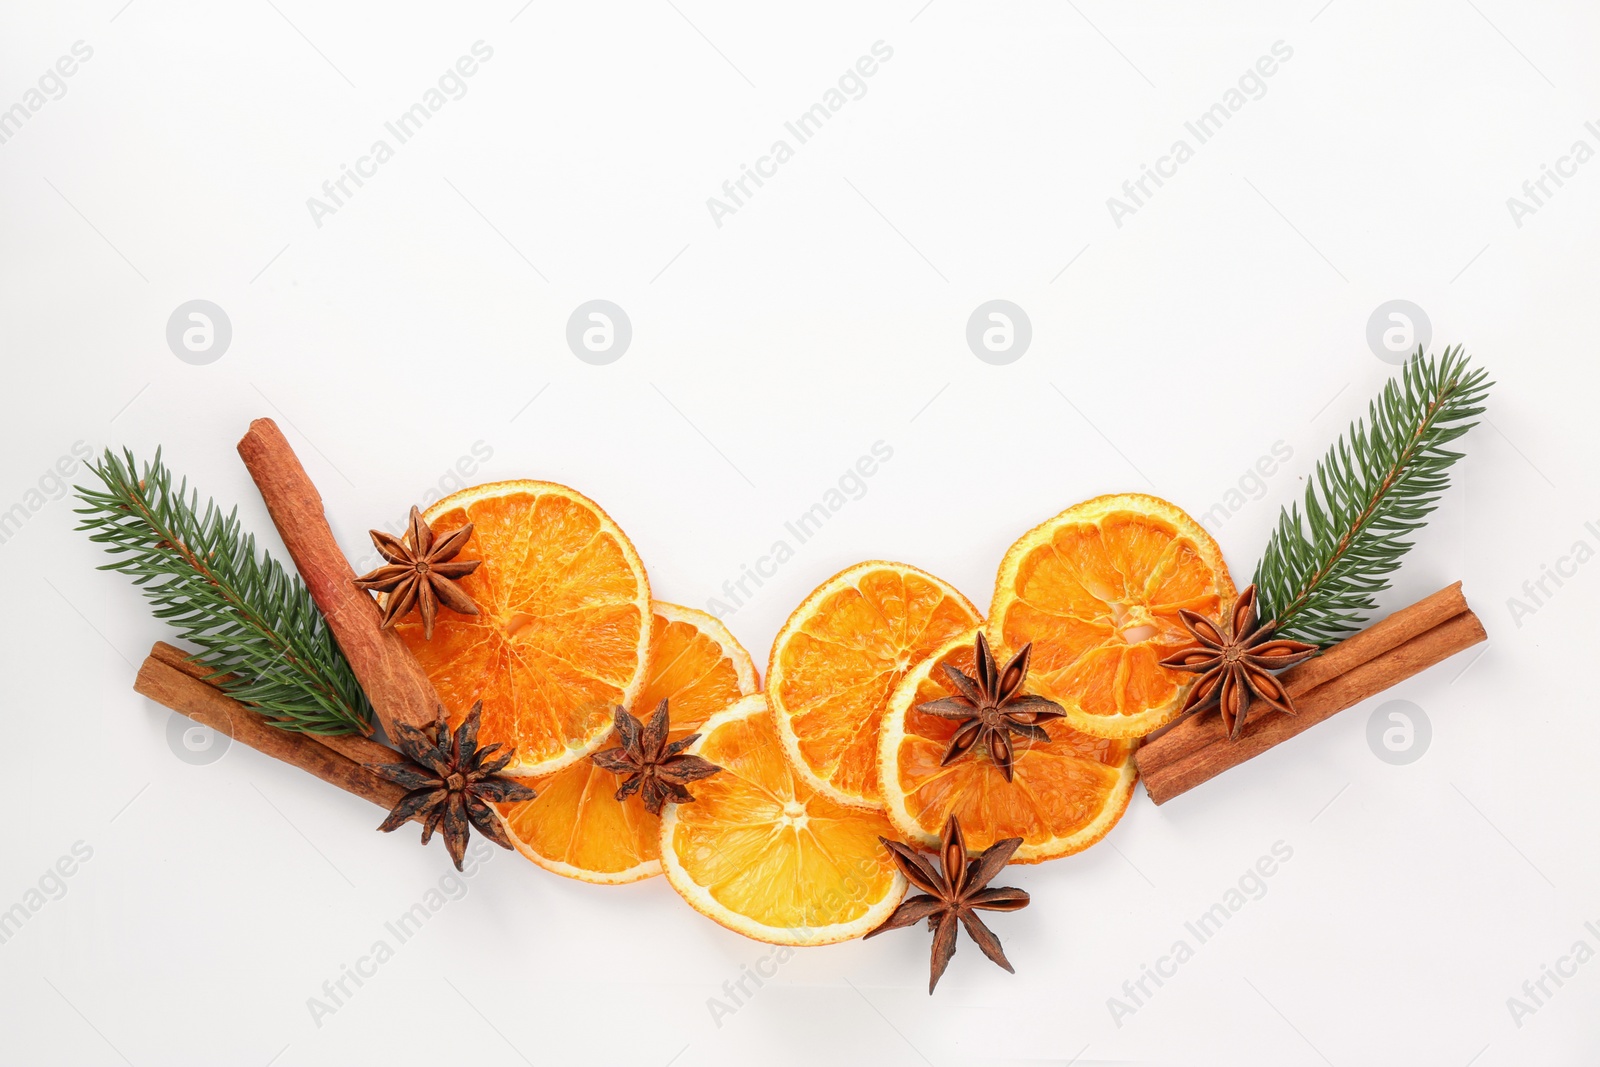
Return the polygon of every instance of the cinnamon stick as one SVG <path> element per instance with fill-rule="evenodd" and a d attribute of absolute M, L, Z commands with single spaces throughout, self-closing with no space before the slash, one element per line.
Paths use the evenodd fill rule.
<path fill-rule="evenodd" d="M 355 573 L 334 538 L 319 493 L 273 419 L 255 419 L 237 449 L 254 479 L 290 555 L 384 727 L 392 737 L 397 721 L 421 728 L 431 727 L 439 716 L 440 701 L 427 675 L 395 631 L 381 629 L 381 612 L 370 595 L 354 586 Z"/>
<path fill-rule="evenodd" d="M 1187 718 L 1139 750 L 1134 759 L 1150 796 L 1159 805 L 1301 733 L 1320 722 L 1486 639 L 1481 622 L 1469 609 L 1457 583 L 1371 626 L 1281 677 L 1294 699 L 1298 715 L 1272 714 L 1248 721 L 1237 739 L 1229 739 L 1218 715 L 1207 712 Z"/>
<path fill-rule="evenodd" d="M 1293 696 L 1298 696 L 1386 652 L 1455 617 L 1471 611 L 1462 591 L 1462 583 L 1458 581 L 1396 612 L 1333 646 L 1314 658 L 1284 673 L 1281 679 Z"/>
<path fill-rule="evenodd" d="M 398 758 L 393 750 L 371 739 L 354 734 L 339 735 L 304 734 L 318 743 L 358 763 L 397 763 Z M 192 659 L 188 653 L 166 642 L 157 641 L 151 650 L 150 658 L 172 667 L 215 688 L 221 677 L 212 676 L 208 668 Z"/>
<path fill-rule="evenodd" d="M 311 773 L 321 779 L 383 807 L 392 808 L 407 791 L 364 768 L 359 762 L 308 736 L 274 727 L 265 716 L 244 706 L 196 676 L 194 666 L 179 650 L 158 643 L 140 668 L 133 688 L 140 694 L 267 755 Z M 374 742 L 362 740 L 382 751 L 381 762 L 395 762 L 395 754 Z M 174 653 L 188 665 L 171 663 Z"/>
<path fill-rule="evenodd" d="M 1470 610 L 1459 581 L 1395 613 L 1322 652 L 1314 658 L 1282 674 L 1279 678 L 1299 707 L 1303 697 L 1317 687 L 1344 674 Z M 1140 752 L 1146 764 L 1172 763 L 1203 747 L 1228 740 L 1219 720 L 1207 714 L 1181 721 L 1148 742 Z"/>

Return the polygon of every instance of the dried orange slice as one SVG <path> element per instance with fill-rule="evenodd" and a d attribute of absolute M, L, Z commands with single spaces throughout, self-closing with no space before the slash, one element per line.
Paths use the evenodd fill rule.
<path fill-rule="evenodd" d="M 917 711 L 917 705 L 956 694 L 940 665 L 947 663 L 973 676 L 975 630 L 961 635 L 915 666 L 896 688 L 885 714 L 880 741 L 880 771 L 887 813 L 897 830 L 910 842 L 937 848 L 942 828 L 951 814 L 957 816 L 971 850 L 978 851 L 1009 837 L 1024 838 L 1012 862 L 1033 863 L 1078 852 L 1099 840 L 1119 820 L 1127 805 L 1137 776 L 1132 757 L 1136 742 L 1088 736 L 1057 719 L 1042 724 L 1051 741 L 1043 743 L 1014 739 L 1013 781 L 1009 782 L 983 749 L 972 749 L 947 765 L 940 765 L 958 722 Z M 1024 691 L 1036 692 L 1031 679 Z"/>
<path fill-rule="evenodd" d="M 1141 737 L 1175 719 L 1192 676 L 1160 666 L 1160 661 L 1193 641 L 1177 617 L 1181 608 L 1215 618 L 1235 600 L 1236 591 L 1217 544 L 1199 523 L 1173 504 L 1151 495 L 1124 494 L 1098 497 L 1076 505 L 1026 533 L 1007 552 L 1000 567 L 988 626 L 989 641 L 1000 649 L 1015 650 L 1032 641 L 1031 678 L 1041 693 L 1061 703 L 1072 726 L 1097 737 Z"/>
<path fill-rule="evenodd" d="M 890 694 L 911 665 L 982 620 L 976 608 L 952 586 L 927 572 L 905 564 L 873 561 L 853 566 L 823 583 L 795 610 L 775 639 L 768 668 L 768 697 L 787 756 L 811 787 L 843 803 L 881 808 L 881 794 L 877 780 L 877 733 Z"/>
<path fill-rule="evenodd" d="M 585 760 L 531 783 L 539 795 L 534 800 L 498 807 L 517 849 L 538 865 L 559 874 L 592 883 L 621 884 L 660 874 L 660 819 L 646 810 L 638 793 L 616 802 L 617 776 Z M 672 741 L 698 729 L 713 713 L 758 689 L 752 659 L 722 623 L 704 612 L 656 601 L 652 606 L 650 665 L 647 680 L 635 703 L 635 713 L 645 719 L 661 699 L 669 700 Z"/>
<path fill-rule="evenodd" d="M 430 526 L 449 530 L 471 521 L 475 531 L 458 558 L 482 560 L 482 566 L 456 582 L 480 608 L 476 617 L 442 612 L 431 641 L 424 638 L 422 624 L 414 618 L 395 627 L 432 680 L 455 725 L 476 700 L 483 701 L 481 742 L 516 745 L 516 758 L 504 773 L 529 776 L 551 773 L 593 751 L 611 730 L 611 708 L 632 705 L 644 683 L 650 637 L 650 592 L 644 568 L 628 538 L 595 503 L 570 488 L 549 482 L 507 481 L 471 487 L 438 501 L 423 514 Z"/>
<path fill-rule="evenodd" d="M 694 803 L 667 805 L 661 820 L 661 857 L 668 880 L 692 907 L 726 927 L 751 938 L 782 945 L 824 945 L 862 936 L 883 922 L 903 898 L 907 884 L 878 838 L 897 836 L 882 814 L 844 805 L 811 788 L 786 762 L 765 697 L 758 695 L 744 698 L 712 717 L 702 728 L 702 737 L 689 750 L 722 767 L 722 772 L 693 784 Z"/>

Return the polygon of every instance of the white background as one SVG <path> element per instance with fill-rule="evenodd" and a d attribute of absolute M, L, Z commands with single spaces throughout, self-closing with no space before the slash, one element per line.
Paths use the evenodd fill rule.
<path fill-rule="evenodd" d="M 0 779 L 0 910 L 17 902 L 79 840 L 93 855 L 0 951 L 0 1059 L 12 1064 L 296 1064 L 473 1059 L 478 1063 L 799 1064 L 1592 1064 L 1599 1053 L 1600 963 L 1589 962 L 1518 1026 L 1506 1002 L 1600 923 L 1592 644 L 1600 564 L 1588 563 L 1519 621 L 1507 603 L 1581 541 L 1600 548 L 1593 368 L 1600 162 L 1589 162 L 1517 227 L 1505 202 L 1600 120 L 1596 12 L 1582 4 L 1490 1 L 1179 4 L 736 4 L 691 0 L 606 5 L 108 1 L 0 8 L 0 108 L 16 103 L 80 39 L 94 54 L 0 149 L 1 510 L 22 504 L 28 519 L 0 548 L 8 769 Z M 695 915 L 662 880 L 609 889 L 565 881 L 502 852 L 320 1027 L 306 1004 L 449 871 L 444 850 L 372 833 L 379 811 L 237 746 L 205 766 L 179 759 L 166 712 L 130 692 L 135 665 L 164 630 L 73 526 L 72 501 L 28 495 L 76 442 L 164 456 L 279 548 L 233 446 L 253 416 L 277 417 L 323 490 L 336 531 L 353 556 L 479 444 L 493 452 L 472 478 L 550 477 L 589 492 L 631 533 L 660 597 L 703 608 L 880 439 L 894 458 L 727 621 L 761 663 L 784 616 L 820 579 L 861 558 L 903 558 L 950 578 L 984 606 L 1002 550 L 1029 525 L 1097 492 L 1148 490 L 1205 513 L 1281 440 L 1294 458 L 1214 528 L 1241 583 L 1316 459 L 1393 370 L 1366 345 L 1368 315 L 1397 297 L 1427 310 L 1436 348 L 1461 341 L 1498 379 L 1490 415 L 1384 607 L 1398 607 L 1460 577 L 1492 640 L 1159 810 L 1141 793 L 1105 843 L 1077 857 L 1006 873 L 1035 903 L 994 922 L 1018 974 L 992 968 L 967 941 L 930 1000 L 924 931 L 801 953 L 720 1026 L 707 1002 L 770 952 Z M 494 58 L 320 228 L 306 204 L 480 39 Z M 1105 205 L 1280 40 L 1294 53 L 1227 126 L 1119 228 Z M 894 58 L 719 229 L 705 205 L 881 39 Z M 1294 856 L 1165 986 L 1119 1026 L 1107 1004 L 1279 840 Z M 609 367 L 580 363 L 564 342 L 567 316 L 594 297 L 627 309 L 633 345 Z M 963 337 L 972 309 L 998 297 L 1027 310 L 1033 345 L 1008 367 L 980 363 Z M 212 365 L 182 363 L 164 340 L 172 310 L 197 297 L 226 309 L 234 340 Z M 1424 708 L 1434 736 L 1421 760 L 1393 767 L 1368 748 L 1368 717 L 1397 697 Z"/>

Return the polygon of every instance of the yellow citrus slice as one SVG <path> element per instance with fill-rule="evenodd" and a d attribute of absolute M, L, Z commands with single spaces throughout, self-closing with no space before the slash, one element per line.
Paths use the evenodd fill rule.
<path fill-rule="evenodd" d="M 860 937 L 883 922 L 906 894 L 906 883 L 878 838 L 897 836 L 882 814 L 842 804 L 811 788 L 786 762 L 766 700 L 758 695 L 743 698 L 714 716 L 702 727 L 702 737 L 689 750 L 720 766 L 723 771 L 693 784 L 694 802 L 664 807 L 661 828 L 661 857 L 668 880 L 692 907 L 724 926 L 754 939 L 782 945 L 823 945 Z"/>
<path fill-rule="evenodd" d="M 637 793 L 620 802 L 613 798 L 621 780 L 585 759 L 531 784 L 539 795 L 532 801 L 498 806 L 516 848 L 536 864 L 567 877 L 600 884 L 623 884 L 660 874 L 660 817 L 649 813 Z M 661 699 L 668 699 L 673 742 L 693 732 L 713 714 L 739 698 L 757 691 L 758 683 L 751 658 L 722 623 L 704 612 L 656 601 L 652 606 L 649 674 L 632 711 L 646 720 Z"/>
<path fill-rule="evenodd" d="M 1033 863 L 1081 851 L 1104 836 L 1123 814 L 1137 778 L 1132 755 L 1137 742 L 1088 736 L 1059 719 L 1043 723 L 1051 741 L 1041 744 L 1014 737 L 1013 781 L 1009 782 L 981 747 L 970 750 L 947 765 L 940 765 L 959 722 L 917 711 L 917 705 L 956 694 L 940 666 L 947 663 L 973 676 L 975 630 L 960 636 L 914 667 L 896 688 L 885 714 L 880 741 L 880 771 L 888 816 L 905 840 L 932 848 L 938 846 L 942 829 L 950 814 L 958 817 L 970 850 L 977 851 L 1008 837 L 1024 838 L 1012 862 Z M 1024 691 L 1037 692 L 1031 674 Z"/>
<path fill-rule="evenodd" d="M 441 611 L 430 641 L 415 615 L 395 627 L 432 680 L 455 725 L 478 699 L 483 702 L 480 742 L 516 745 L 516 758 L 504 773 L 529 776 L 551 773 L 576 761 L 597 747 L 611 729 L 611 708 L 632 705 L 645 681 L 650 634 L 650 592 L 644 568 L 628 538 L 594 502 L 564 485 L 532 481 L 506 481 L 468 488 L 436 502 L 423 516 L 436 532 L 472 522 L 475 530 L 457 559 L 483 561 L 480 567 L 457 582 L 481 611 L 476 617 Z"/>
<path fill-rule="evenodd" d="M 1061 703 L 1072 727 L 1098 737 L 1133 738 L 1144 736 L 1174 719 L 1193 676 L 1161 667 L 1159 661 L 1192 642 L 1177 613 L 1184 608 L 1212 617 L 1231 607 L 1237 593 L 1217 544 L 1198 522 L 1170 502 L 1144 494 L 1101 496 L 1078 504 L 1028 532 L 1008 550 L 999 569 L 987 634 L 997 653 L 1033 643 L 1030 677 L 1041 693 Z"/>
<path fill-rule="evenodd" d="M 927 572 L 905 564 L 871 560 L 851 567 L 823 583 L 794 611 L 775 639 L 768 667 L 768 697 L 787 756 L 811 787 L 847 804 L 881 808 L 882 799 L 877 776 L 877 736 L 883 712 L 892 691 L 911 665 L 982 620 L 976 608 L 954 587 Z"/>

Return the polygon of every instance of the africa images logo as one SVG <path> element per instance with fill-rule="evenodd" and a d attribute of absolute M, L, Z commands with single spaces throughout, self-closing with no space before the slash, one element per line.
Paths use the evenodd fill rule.
<path fill-rule="evenodd" d="M 381 137 L 375 140 L 364 154 L 357 157 L 353 167 L 342 163 L 340 176 L 323 182 L 322 197 L 308 196 L 306 203 L 312 222 L 319 230 L 324 224 L 324 218 L 338 212 L 368 180 L 377 176 L 379 167 L 395 157 L 397 147 L 405 144 L 417 135 L 429 121 L 451 101 L 462 99 L 468 92 L 467 80 L 479 72 L 481 65 L 494 57 L 494 49 L 482 40 L 478 40 L 470 46 L 471 55 L 462 55 L 438 77 L 435 84 L 424 91 L 420 99 L 383 126 L 395 143 Z"/>
<path fill-rule="evenodd" d="M 1150 200 L 1165 181 L 1176 177 L 1180 166 L 1194 158 L 1198 146 L 1203 145 L 1220 133 L 1229 120 L 1250 102 L 1259 100 L 1267 94 L 1268 82 L 1294 55 L 1294 49 L 1281 39 L 1271 45 L 1269 54 L 1261 55 L 1215 103 L 1183 126 L 1188 137 L 1177 137 L 1167 152 L 1156 159 L 1154 165 L 1142 164 L 1140 175 L 1124 182 L 1122 188 L 1123 197 L 1109 196 L 1105 202 L 1112 221 L 1119 230 L 1127 217 L 1133 215 Z"/>
<path fill-rule="evenodd" d="M 68 55 L 63 55 L 37 78 L 36 85 L 26 90 L 18 102 L 0 111 L 0 146 L 16 136 L 27 122 L 50 102 L 62 99 L 68 91 L 67 80 L 77 73 L 81 64 L 89 61 L 94 55 L 94 49 L 84 41 L 73 42 Z"/>
<path fill-rule="evenodd" d="M 1153 965 L 1141 963 L 1139 975 L 1123 982 L 1120 996 L 1115 994 L 1107 999 L 1107 1008 L 1117 1028 L 1121 1029 L 1126 1021 L 1146 1006 L 1167 981 L 1177 977 L 1182 966 L 1194 958 L 1198 948 L 1213 940 L 1233 917 L 1239 913 L 1252 901 L 1258 901 L 1268 894 L 1269 881 L 1294 855 L 1294 848 L 1282 839 L 1273 843 L 1268 853 L 1261 856 L 1213 903 L 1193 920 L 1184 922 L 1184 935 L 1176 938 L 1166 953 L 1157 957 Z"/>
<path fill-rule="evenodd" d="M 0 545 L 5 545 L 18 534 L 31 518 L 49 503 L 63 499 L 72 490 L 68 480 L 93 453 L 86 441 L 78 440 L 73 443 L 68 454 L 63 454 L 50 466 L 45 469 L 34 485 L 26 490 L 21 498 L 8 507 L 0 505 Z"/>
<path fill-rule="evenodd" d="M 776 138 L 765 153 L 756 158 L 753 169 L 749 164 L 741 164 L 741 174 L 722 183 L 722 197 L 708 197 L 706 203 L 711 219 L 719 230 L 724 224 L 724 218 L 736 213 L 768 179 L 776 177 L 779 166 L 793 159 L 797 147 L 808 142 L 851 100 L 860 100 L 868 93 L 867 79 L 872 77 L 894 56 L 894 49 L 881 39 L 870 47 L 871 55 L 862 55 L 838 77 L 835 85 L 824 92 L 821 99 L 792 120 L 784 123 L 785 137 Z"/>

